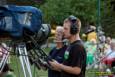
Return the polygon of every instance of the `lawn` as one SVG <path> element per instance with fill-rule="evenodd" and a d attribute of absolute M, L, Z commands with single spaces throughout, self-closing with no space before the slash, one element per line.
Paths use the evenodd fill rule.
<path fill-rule="evenodd" d="M 15 55 L 10 55 L 10 66 L 14 71 L 14 75 L 15 73 L 16 77 L 24 77 L 24 75 L 22 71 L 22 68 L 20 62 L 19 57 Z M 44 70 L 39 70 L 33 65 L 31 66 L 32 72 L 33 77 L 47 77 L 48 73 L 47 75 L 47 69 L 46 71 Z M 50 49 L 51 48 L 46 48 L 42 50 L 45 50 L 47 54 L 49 53 Z"/>
<path fill-rule="evenodd" d="M 24 77 L 23 73 L 22 72 L 21 65 L 20 67 L 20 62 L 18 56 L 15 56 L 14 55 L 10 56 L 11 58 L 10 57 L 11 62 L 10 65 L 14 70 L 14 74 L 15 72 L 16 77 Z M 47 71 L 46 69 L 46 71 L 40 70 L 39 70 L 34 66 L 33 65 L 31 66 L 32 72 L 33 77 L 47 77 L 48 76 Z M 93 69 L 89 69 L 91 70 L 87 70 L 86 73 L 86 77 L 97 77 L 95 73 L 97 70 Z M 51 49 L 47 48 L 43 50 L 48 51 L 46 53 L 48 54 L 50 50 Z"/>

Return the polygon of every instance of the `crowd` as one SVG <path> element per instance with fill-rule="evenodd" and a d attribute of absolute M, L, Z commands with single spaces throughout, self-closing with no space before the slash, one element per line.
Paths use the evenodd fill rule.
<path fill-rule="evenodd" d="M 104 32 L 101 31 L 99 31 L 98 32 L 96 31 L 96 27 L 91 25 L 91 24 L 86 33 L 83 34 L 83 39 L 85 37 L 85 39 L 83 43 L 83 45 L 85 49 L 85 51 L 87 53 L 86 57 L 85 57 L 86 59 L 85 59 L 86 60 L 86 69 L 95 69 L 96 68 L 97 69 L 98 68 L 100 72 L 108 72 L 108 71 L 112 73 L 110 77 L 113 77 L 114 76 L 114 73 L 115 73 L 114 68 L 115 67 L 115 40 L 113 38 L 110 38 L 110 37 L 105 37 Z M 61 58 L 61 62 L 59 60 L 56 60 L 55 58 L 53 58 L 54 59 L 57 61 L 55 63 L 51 63 L 51 65 L 56 67 L 60 67 L 60 68 L 58 68 L 58 71 L 57 71 L 57 68 L 56 69 L 49 69 L 53 71 L 55 71 L 55 73 L 52 73 L 52 74 L 50 72 L 49 77 L 56 77 L 57 76 L 57 77 L 61 77 L 62 74 L 62 68 L 64 72 L 69 73 L 69 75 L 67 77 L 69 76 L 69 77 L 72 77 L 73 76 L 73 77 L 75 76 L 75 77 L 79 77 L 79 74 L 77 76 L 75 76 L 74 71 L 72 71 L 73 73 L 69 72 L 70 71 L 70 67 L 65 67 L 65 68 L 63 67 L 63 65 L 60 65 L 60 63 L 63 64 L 64 61 L 65 60 L 64 57 L 65 57 L 65 55 L 64 52 L 68 54 L 71 51 L 69 50 L 69 52 L 68 53 L 66 51 L 68 51 L 68 46 L 66 46 L 67 48 L 67 49 L 62 51 L 61 50 L 58 51 L 58 54 L 60 52 L 63 53 L 63 55 L 61 55 L 62 58 Z M 78 58 L 78 53 L 75 55 L 76 57 L 72 57 L 72 58 L 70 58 L 72 61 L 73 59 L 75 60 L 75 59 L 78 60 L 77 58 Z M 75 51 L 73 50 L 75 52 L 79 51 L 79 49 L 75 49 Z M 67 66 L 72 66 L 71 63 L 70 64 L 67 64 Z M 62 42 L 64 44 L 63 41 L 58 41 L 56 43 Z M 57 32 L 57 30 L 56 30 L 56 35 L 60 32 Z M 64 28 L 66 30 L 66 27 L 63 26 L 62 28 Z M 58 38 L 59 36 L 63 36 L 63 35 L 58 35 L 58 37 L 55 38 Z M 60 40 L 66 39 L 65 38 L 62 39 L 61 37 Z M 79 68 L 79 62 L 77 63 Z M 54 52 L 57 52 L 57 50 L 55 50 Z M 59 57 L 59 55 L 54 57 Z M 82 58 L 82 56 L 79 56 L 80 58 Z M 61 73 L 59 69 L 61 68 Z M 69 42 L 70 44 L 69 45 L 71 45 L 71 42 Z M 63 49 L 63 46 L 60 48 Z M 71 55 L 71 56 L 74 56 L 74 54 Z M 66 63 L 71 62 L 71 61 L 69 61 Z M 56 74 L 56 72 L 59 72 Z M 64 33 L 65 34 L 68 32 Z M 69 40 L 68 38 L 66 38 L 67 39 Z M 81 55 L 80 53 L 79 55 Z M 83 68 L 83 66 L 81 68 Z M 80 77 L 82 77 L 81 75 Z M 71 34 L 71 31 L 70 31 Z M 68 59 L 68 56 L 67 59 Z M 74 59 L 74 58 L 76 58 Z M 85 69 L 85 67 L 84 68 Z M 83 72 L 81 71 L 81 72 Z M 74 74 L 74 76 L 73 75 Z M 58 76 L 58 75 L 60 75 Z M 72 75 L 70 76 L 70 75 Z M 57 27 L 58 28 L 58 27 Z M 61 30 L 62 31 L 62 30 Z M 64 31 L 65 32 L 65 31 Z M 73 34 L 72 34 L 73 35 Z M 80 40 L 80 39 L 79 39 Z M 70 55 L 70 54 L 69 55 Z M 54 55 L 53 55 L 54 56 Z M 76 61 L 77 62 L 77 61 Z M 59 63 L 59 64 L 58 63 Z M 65 65 L 65 64 L 64 64 Z M 58 65 L 59 65 L 59 66 Z M 64 69 L 63 68 L 64 68 Z M 76 72 L 77 73 L 77 72 Z M 62 76 L 63 77 L 63 76 Z M 84 77 L 84 76 L 83 77 Z"/>

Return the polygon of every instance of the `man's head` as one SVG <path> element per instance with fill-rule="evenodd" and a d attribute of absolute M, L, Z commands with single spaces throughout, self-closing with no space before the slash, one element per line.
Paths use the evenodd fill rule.
<path fill-rule="evenodd" d="M 106 38 L 106 43 L 110 45 L 111 43 L 111 38 L 109 37 Z"/>
<path fill-rule="evenodd" d="M 64 31 L 64 37 L 68 39 L 71 38 L 71 37 L 76 35 L 79 34 L 81 26 L 81 21 L 77 18 L 74 16 L 70 16 L 64 20 L 64 25 L 63 23 Z"/>
<path fill-rule="evenodd" d="M 61 26 L 57 26 L 56 29 L 55 38 L 55 42 L 62 42 L 63 40 L 63 27 Z"/>

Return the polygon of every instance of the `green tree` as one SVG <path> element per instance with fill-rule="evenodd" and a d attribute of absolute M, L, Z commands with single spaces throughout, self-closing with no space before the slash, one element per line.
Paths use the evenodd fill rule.
<path fill-rule="evenodd" d="M 39 8 L 43 11 L 44 21 L 46 23 L 48 23 L 53 24 L 51 23 L 58 24 L 62 24 L 64 19 L 70 15 L 74 15 L 81 19 L 82 23 L 83 28 L 84 27 L 88 25 L 89 25 L 89 23 L 93 22 L 95 25 L 100 26 L 96 23 L 99 22 L 100 22 L 103 29 L 106 35 L 109 36 L 115 37 L 114 24 L 115 26 L 115 11 L 113 10 L 115 6 L 113 7 L 112 2 L 113 1 L 114 5 L 115 5 L 115 4 L 114 0 L 106 0 L 100 0 L 101 4 L 100 9 L 100 19 L 98 22 L 98 10 L 99 12 L 98 4 L 98 0 L 45 0 L 45 2 L 39 6 L 37 7 L 41 7 Z"/>
<path fill-rule="evenodd" d="M 40 8 L 43 12 L 44 14 L 44 18 L 45 22 L 52 23 L 61 24 L 65 18 L 69 16 L 70 15 L 74 15 L 81 19 L 84 23 L 85 25 L 87 21 L 88 22 L 95 22 L 96 20 L 96 0 L 91 0 L 93 1 L 87 0 L 47 0 L 45 4 L 44 2 L 44 4 L 40 6 Z"/>
<path fill-rule="evenodd" d="M 104 31 L 107 37 L 108 36 L 115 37 L 115 27 L 114 29 L 115 25 L 115 9 L 114 11 L 115 5 L 115 1 L 113 0 L 105 0 L 103 1 L 104 5 L 102 8 L 103 8 L 102 13 L 101 21 L 102 19 L 101 23 Z"/>

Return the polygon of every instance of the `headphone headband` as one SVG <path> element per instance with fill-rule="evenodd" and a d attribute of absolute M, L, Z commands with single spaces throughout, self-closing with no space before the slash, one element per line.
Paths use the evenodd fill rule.
<path fill-rule="evenodd" d="M 76 23 L 77 19 L 78 18 L 72 15 L 67 18 L 73 23 Z"/>

